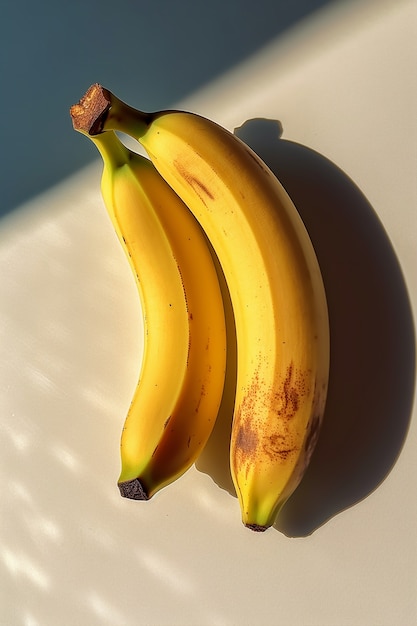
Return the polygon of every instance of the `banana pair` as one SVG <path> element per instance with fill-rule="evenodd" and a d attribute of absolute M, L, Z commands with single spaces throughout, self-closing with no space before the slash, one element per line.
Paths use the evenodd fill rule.
<path fill-rule="evenodd" d="M 273 524 L 279 511 L 298 485 L 308 465 L 317 440 L 324 411 L 329 373 L 329 328 L 325 291 L 315 252 L 299 214 L 276 177 L 244 143 L 216 123 L 192 113 L 177 111 L 143 113 L 127 105 L 96 83 L 71 110 L 74 127 L 93 139 L 104 160 L 102 187 L 103 198 L 136 277 L 144 313 L 145 347 L 140 379 L 122 433 L 120 490 L 123 496 L 145 500 L 186 471 L 196 459 L 212 431 L 223 393 L 227 354 L 227 337 L 222 296 L 213 251 L 223 272 L 232 303 L 237 345 L 237 377 L 230 449 L 230 467 L 245 526 L 261 532 Z M 114 131 L 120 131 L 137 139 L 147 152 L 149 159 L 134 154 L 121 143 Z"/>

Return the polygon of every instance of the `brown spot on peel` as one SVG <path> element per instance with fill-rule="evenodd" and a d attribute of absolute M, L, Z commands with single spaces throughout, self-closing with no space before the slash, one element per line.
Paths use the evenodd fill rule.
<path fill-rule="evenodd" d="M 236 437 L 236 445 L 243 454 L 249 456 L 255 453 L 258 445 L 258 435 L 256 431 L 250 426 L 249 420 L 245 420 L 244 422 L 240 424 Z"/>
<path fill-rule="evenodd" d="M 307 456 L 309 459 L 316 445 L 318 439 L 321 419 L 317 414 L 312 419 L 310 423 L 308 433 L 305 442 L 305 450 Z"/>
<path fill-rule="evenodd" d="M 291 419 L 297 412 L 299 404 L 299 384 L 294 384 L 293 378 L 294 368 L 293 362 L 292 361 L 287 369 L 286 376 L 283 385 L 281 396 L 282 408 L 278 413 L 287 419 Z"/>
<path fill-rule="evenodd" d="M 236 433 L 234 442 L 235 448 L 234 463 L 236 468 L 246 465 L 247 470 L 259 454 L 266 454 L 272 459 L 283 462 L 288 459 L 291 455 L 299 452 L 299 448 L 295 443 L 290 424 L 300 407 L 302 397 L 309 394 L 309 389 L 304 374 L 296 369 L 292 361 L 287 368 L 284 376 L 273 389 L 268 389 L 261 379 L 258 371 L 254 373 L 253 380 L 236 412 Z"/>
<path fill-rule="evenodd" d="M 214 201 L 214 196 L 208 188 L 202 181 L 191 175 L 180 161 L 176 160 L 172 163 L 177 170 L 180 175 L 196 193 L 199 197 L 205 206 L 207 206 L 207 198 Z"/>

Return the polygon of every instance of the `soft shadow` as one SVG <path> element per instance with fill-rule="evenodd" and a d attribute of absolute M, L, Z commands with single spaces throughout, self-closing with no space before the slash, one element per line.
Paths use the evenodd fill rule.
<path fill-rule="evenodd" d="M 413 401 L 415 373 L 415 337 L 411 307 L 402 272 L 388 237 L 374 210 L 356 185 L 337 167 L 323 156 L 301 145 L 281 138 L 282 128 L 278 121 L 252 118 L 234 132 L 266 162 L 282 183 L 298 208 L 313 241 L 322 271 L 328 300 L 331 330 L 331 372 L 328 399 L 324 423 L 319 442 L 309 468 L 301 484 L 284 508 L 276 525 L 277 529 L 289 536 L 307 536 L 335 515 L 366 497 L 385 479 L 399 456 L 407 434 Z"/>

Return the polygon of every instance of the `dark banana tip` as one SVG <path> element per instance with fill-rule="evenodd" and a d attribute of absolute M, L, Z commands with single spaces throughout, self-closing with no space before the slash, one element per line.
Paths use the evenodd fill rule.
<path fill-rule="evenodd" d="M 127 498 L 135 500 L 141 500 L 146 501 L 150 499 L 144 487 L 139 479 L 136 478 L 131 480 L 118 483 L 118 485 L 121 496 Z"/>
<path fill-rule="evenodd" d="M 255 532 L 263 532 L 267 530 L 269 526 L 265 526 L 256 524 L 246 524 L 245 527 Z"/>
<path fill-rule="evenodd" d="M 74 104 L 70 109 L 70 114 L 74 129 L 83 132 L 93 135 L 101 132 L 103 127 L 104 120 L 111 105 L 111 98 L 108 91 L 96 82 L 89 87 L 87 91 L 77 104 Z"/>

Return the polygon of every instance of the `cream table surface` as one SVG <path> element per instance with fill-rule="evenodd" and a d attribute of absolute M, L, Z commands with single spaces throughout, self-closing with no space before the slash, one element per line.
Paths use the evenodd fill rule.
<path fill-rule="evenodd" d="M 413 325 L 417 303 L 416 204 L 417 98 L 416 67 L 417 3 L 402 0 L 395 2 L 334 3 L 299 23 L 250 59 L 177 104 L 217 120 L 251 144 L 279 176 L 299 208 L 316 246 L 328 293 L 332 330 L 332 372 L 325 426 L 311 468 L 275 526 L 262 535 L 243 528 L 228 474 L 226 428 L 220 423 L 197 466 L 147 504 L 121 499 L 117 490 L 119 435 L 138 373 L 141 345 L 140 309 L 132 277 L 103 208 L 99 190 L 100 162 L 96 162 L 3 218 L 0 231 L 1 289 L 1 421 L 0 626 L 169 626 L 409 626 L 417 622 L 417 511 L 415 486 L 417 463 Z"/>

